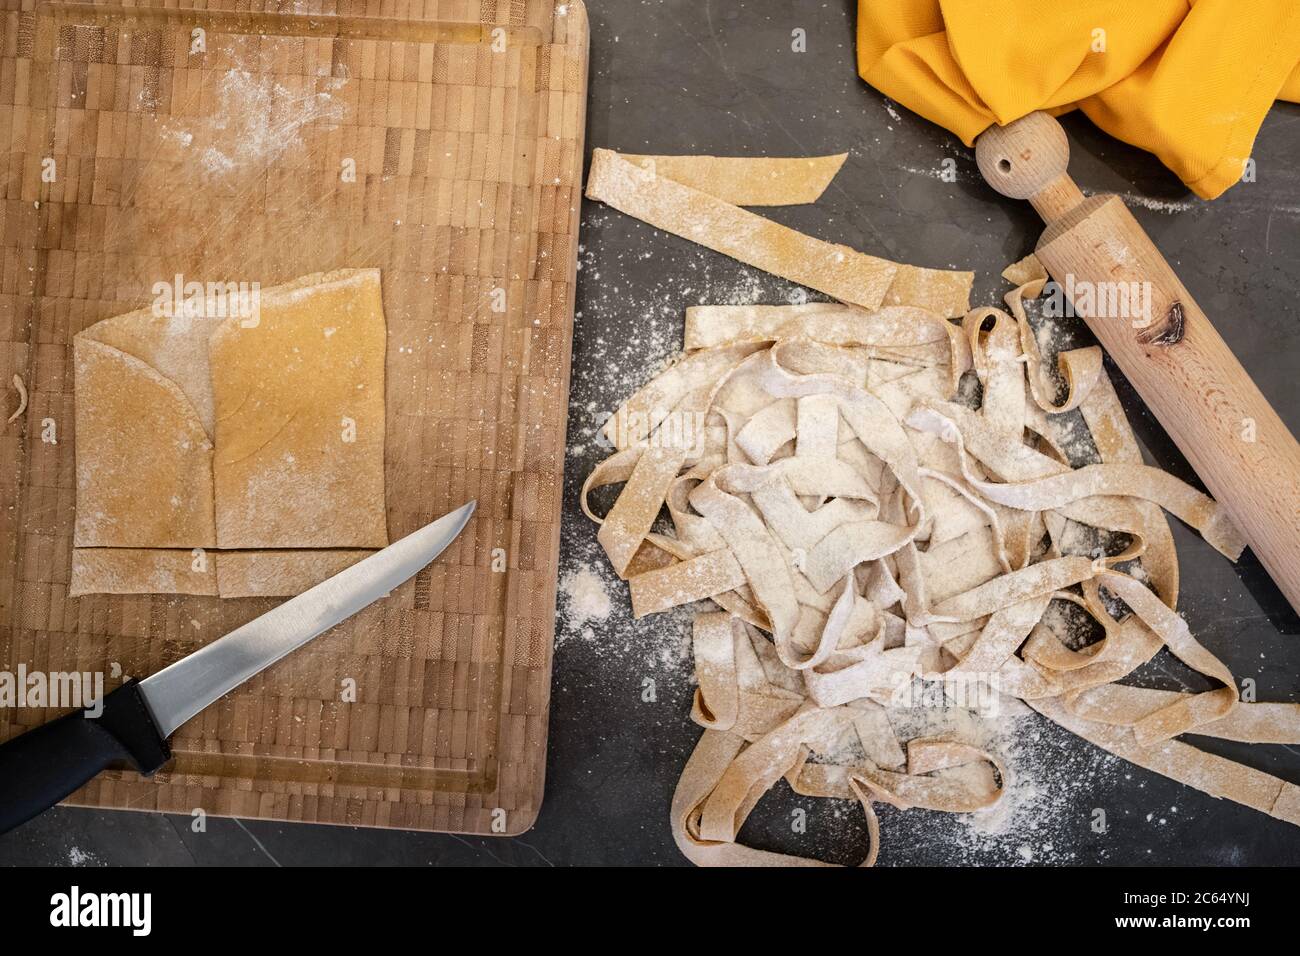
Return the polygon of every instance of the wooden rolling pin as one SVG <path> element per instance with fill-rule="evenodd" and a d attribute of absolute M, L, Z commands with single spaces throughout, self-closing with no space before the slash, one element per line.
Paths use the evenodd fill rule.
<path fill-rule="evenodd" d="M 1085 197 L 1067 174 L 1069 142 L 1058 121 L 1038 111 L 1008 125 L 988 129 L 976 141 L 976 159 L 982 175 L 995 190 L 1011 198 L 1028 199 L 1047 225 L 1034 253 L 1059 285 L 1075 291 L 1075 309 L 1136 389 L 1216 499 L 1223 504 L 1293 608 L 1300 612 L 1300 445 L 1252 381 L 1118 195 Z M 1134 315 L 1134 300 L 1151 304 L 1145 315 Z M 1127 293 L 1130 309 L 1116 309 Z M 1092 289 L 1091 305 L 1080 291 Z"/>

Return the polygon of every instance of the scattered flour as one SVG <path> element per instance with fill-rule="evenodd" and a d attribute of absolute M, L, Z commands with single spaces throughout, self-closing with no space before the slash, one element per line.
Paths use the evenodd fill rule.
<path fill-rule="evenodd" d="M 228 71 L 218 84 L 218 108 L 211 121 L 223 142 L 221 147 L 211 146 L 204 152 L 204 164 L 210 171 L 223 172 L 238 163 L 264 165 L 290 150 L 302 147 L 301 130 L 315 122 L 338 123 L 343 117 L 345 104 L 327 92 L 296 92 L 271 79 L 236 68 Z"/>
<path fill-rule="evenodd" d="M 1146 209 L 1167 214 L 1176 214 L 1189 211 L 1203 204 L 1194 198 L 1179 200 L 1161 200 L 1138 193 L 1126 192 L 1123 196 L 1124 201 L 1131 205 L 1138 205 Z"/>
<path fill-rule="evenodd" d="M 242 166 L 264 167 L 289 151 L 303 149 L 302 131 L 314 124 L 336 125 L 341 122 L 347 110 L 347 102 L 335 94 L 347 80 L 335 78 L 324 81 L 328 89 L 299 91 L 289 88 L 271 78 L 236 67 L 230 69 L 216 81 L 216 105 L 211 115 L 195 121 L 190 128 L 171 127 L 161 132 L 164 138 L 183 148 L 196 146 L 203 171 L 212 176 L 224 175 Z"/>
<path fill-rule="evenodd" d="M 227 155 L 214 147 L 208 147 L 203 152 L 201 158 L 205 169 L 210 172 L 227 172 L 235 167 L 235 161 Z"/>
<path fill-rule="evenodd" d="M 99 864 L 99 860 L 93 853 L 83 850 L 79 847 L 73 846 L 68 850 L 67 859 L 68 865 L 73 866 L 94 866 Z"/>
<path fill-rule="evenodd" d="M 590 622 L 603 622 L 608 618 L 611 608 L 610 595 L 601 577 L 588 565 L 566 572 L 560 583 L 560 590 L 565 599 L 565 614 L 574 626 L 582 626 Z"/>
<path fill-rule="evenodd" d="M 1169 215 L 1175 215 L 1194 211 L 1205 208 L 1205 204 L 1194 197 L 1183 199 L 1161 199 L 1134 192 L 1124 192 L 1122 197 L 1126 204 Z M 946 169 L 938 166 L 932 167 L 922 167 L 910 165 L 901 165 L 897 167 L 908 174 L 944 181 L 953 181 L 950 177 L 955 176 L 956 181 L 983 184 L 982 177 L 968 168 Z M 891 110 L 891 116 L 898 118 L 895 112 Z M 1086 190 L 1084 195 L 1090 195 L 1092 191 Z"/>
<path fill-rule="evenodd" d="M 1001 695 L 984 715 L 959 707 L 920 707 L 888 710 L 890 721 L 901 741 L 915 736 L 946 736 L 975 745 L 997 756 L 1005 765 L 1008 777 L 1002 799 L 990 809 L 968 814 L 948 814 L 914 810 L 902 812 L 879 808 L 889 819 L 882 822 L 882 863 L 913 863 L 920 853 L 928 854 L 927 862 L 955 865 L 990 864 L 1067 863 L 1078 858 L 1081 841 L 1091 836 L 1092 808 L 1086 797 L 1097 800 L 1123 765 L 1117 758 L 1096 748 L 1077 746 L 1077 738 L 1041 717 L 1017 699 Z"/>
<path fill-rule="evenodd" d="M 562 567 L 555 643 L 557 654 L 569 655 L 575 660 L 581 657 L 583 676 L 599 688 L 611 669 L 627 674 L 665 672 L 685 687 L 693 681 L 690 634 L 695 608 L 680 608 L 649 621 L 634 622 L 631 616 L 626 583 L 616 577 L 594 536 L 580 539 L 573 529 L 566 529 L 562 555 Z"/>

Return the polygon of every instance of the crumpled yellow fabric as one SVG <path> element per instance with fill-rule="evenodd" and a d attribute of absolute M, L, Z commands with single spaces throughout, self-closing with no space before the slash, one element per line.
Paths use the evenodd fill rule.
<path fill-rule="evenodd" d="M 1212 199 L 1240 180 L 1262 120 L 1276 98 L 1300 103 L 1300 1 L 1284 0 L 1012 0 L 859 0 L 857 31 L 858 72 L 864 80 L 913 111 L 952 131 L 968 145 L 990 124 L 1006 124 L 1040 108 L 1056 115 L 1077 108 L 1111 135 L 1156 154 L 1197 196 Z"/>

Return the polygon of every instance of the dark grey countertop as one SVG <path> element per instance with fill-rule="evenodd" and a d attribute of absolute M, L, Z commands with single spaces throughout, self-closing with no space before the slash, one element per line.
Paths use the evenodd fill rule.
<path fill-rule="evenodd" d="M 565 573 L 589 572 L 612 603 L 608 618 L 583 621 L 584 603 L 564 596 L 555 658 L 547 796 L 537 827 L 514 840 L 211 819 L 204 834 L 191 833 L 188 818 L 58 808 L 0 840 L 0 863 L 53 864 L 656 864 L 682 861 L 671 840 L 667 810 L 675 782 L 699 732 L 688 719 L 691 688 L 685 614 L 631 622 L 625 592 L 602 567 L 594 529 L 577 508 L 580 482 L 602 454 L 593 428 L 680 344 L 682 309 L 702 301 L 784 302 L 792 287 L 589 202 L 584 209 L 571 399 L 562 562 Z M 588 144 L 638 152 L 798 155 L 850 151 L 848 163 L 818 205 L 768 211 L 773 218 L 818 236 L 903 262 L 977 269 L 975 302 L 997 304 L 1004 289 L 1000 269 L 1030 251 L 1042 225 L 1028 205 L 1000 198 L 982 183 L 969 151 L 950 135 L 889 102 L 856 78 L 853 59 L 853 4 L 845 0 L 591 0 L 592 46 Z M 1293 430 L 1300 431 L 1300 318 L 1300 172 L 1300 107 L 1279 104 L 1269 115 L 1255 149 L 1258 178 L 1210 204 L 1195 199 L 1155 158 L 1105 137 L 1080 116 L 1065 119 L 1073 147 L 1072 175 L 1084 190 L 1120 192 L 1255 380 Z M 881 864 L 990 863 L 1300 864 L 1300 829 L 1121 763 L 1033 716 L 1020 723 L 1031 802 L 1011 826 L 982 833 L 948 815 L 883 810 Z M 1300 623 L 1249 555 L 1235 568 L 1174 521 L 1184 577 L 1180 608 L 1199 639 L 1268 700 L 1300 700 Z M 851 861 L 859 855 L 864 832 L 856 805 L 796 799 L 787 792 L 763 801 L 744 833 L 754 843 Z M 1119 389 L 1150 459 L 1186 479 L 1192 472 L 1122 380 Z M 1203 746 L 1300 783 L 1300 749 L 1199 741 Z M 790 809 L 807 810 L 807 832 L 791 843 Z M 791 52 L 793 29 L 806 30 L 807 53 Z M 1097 809 L 1106 813 L 1106 833 L 1092 832 Z M 939 177 L 948 159 L 955 161 L 956 182 Z M 646 679 L 654 681 L 655 701 L 643 700 Z"/>

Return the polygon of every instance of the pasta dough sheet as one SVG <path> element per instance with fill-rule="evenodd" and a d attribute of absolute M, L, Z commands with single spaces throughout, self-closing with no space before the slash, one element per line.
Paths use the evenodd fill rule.
<path fill-rule="evenodd" d="M 344 273 L 310 276 L 262 294 L 261 321 L 250 327 L 235 316 L 218 327 L 210 337 L 215 434 L 214 469 L 217 545 L 222 548 L 377 548 L 387 545 L 383 467 L 385 424 L 384 370 L 386 338 L 378 270 L 350 270 Z"/>
<path fill-rule="evenodd" d="M 216 551 L 166 549 L 74 548 L 69 597 L 91 594 L 175 593 L 226 597 L 294 597 L 374 552 L 369 550 Z"/>
<path fill-rule="evenodd" d="M 75 388 L 76 514 L 70 593 L 171 593 L 261 596 L 297 593 L 363 554 L 388 544 L 384 495 L 384 366 L 386 338 L 379 270 L 355 269 L 309 275 L 242 300 L 206 297 L 166 310 L 145 309 L 101 321 L 74 337 Z"/>

